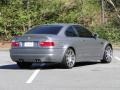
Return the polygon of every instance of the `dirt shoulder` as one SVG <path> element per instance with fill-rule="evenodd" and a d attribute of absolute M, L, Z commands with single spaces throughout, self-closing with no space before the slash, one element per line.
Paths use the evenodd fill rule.
<path fill-rule="evenodd" d="M 10 48 L 11 46 L 11 42 L 0 42 L 0 49 Z"/>

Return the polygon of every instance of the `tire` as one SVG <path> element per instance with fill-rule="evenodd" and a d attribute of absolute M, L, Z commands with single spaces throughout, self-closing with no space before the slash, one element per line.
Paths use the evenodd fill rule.
<path fill-rule="evenodd" d="M 70 48 L 68 48 L 65 53 L 64 55 L 62 64 L 64 68 L 69 69 L 73 67 L 74 67 L 76 60 L 76 56 L 74 50 Z"/>
<path fill-rule="evenodd" d="M 113 52 L 112 47 L 108 45 L 108 47 L 107 45 L 104 52 L 103 59 L 102 58 L 101 63 L 110 63 L 112 60 Z"/>
<path fill-rule="evenodd" d="M 17 66 L 18 64 L 19 68 L 24 69 L 29 69 L 32 65 L 32 63 L 28 62 L 17 62 Z"/>

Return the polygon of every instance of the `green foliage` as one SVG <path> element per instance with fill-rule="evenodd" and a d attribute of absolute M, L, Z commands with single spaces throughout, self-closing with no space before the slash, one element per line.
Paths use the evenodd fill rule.
<path fill-rule="evenodd" d="M 120 28 L 115 28 L 110 25 L 102 25 L 102 26 L 91 28 L 92 30 L 100 35 L 100 37 L 114 43 L 120 42 Z"/>
<path fill-rule="evenodd" d="M 101 5 L 100 0 L 1 0 L 0 3 L 0 37 L 2 38 L 1 40 L 5 39 L 6 40 L 10 40 L 13 36 L 17 35 L 21 35 L 27 31 L 27 30 L 35 25 L 50 23 L 77 23 L 90 27 L 90 28 L 93 27 L 93 31 L 97 32 L 101 37 L 106 39 L 112 42 L 116 42 L 120 41 L 120 21 L 115 17 L 114 12 L 109 14 L 106 11 L 106 14 L 114 16 L 113 18 L 108 19 L 108 24 L 106 25 L 102 25 L 101 27 L 100 17 L 101 19 L 101 13 L 100 15 L 101 9 Z M 119 0 L 115 0 L 113 1 L 118 3 L 116 3 L 117 8 L 119 8 L 118 1 L 119 3 Z"/>

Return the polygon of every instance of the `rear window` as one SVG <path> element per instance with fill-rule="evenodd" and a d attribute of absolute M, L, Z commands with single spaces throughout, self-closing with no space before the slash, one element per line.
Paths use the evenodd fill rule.
<path fill-rule="evenodd" d="M 43 26 L 38 26 L 34 28 L 33 28 L 26 33 L 27 34 L 55 34 L 55 35 L 59 33 L 59 32 L 62 28 L 64 26 L 58 26 L 54 25 L 56 26 L 52 25 L 47 25 Z"/>

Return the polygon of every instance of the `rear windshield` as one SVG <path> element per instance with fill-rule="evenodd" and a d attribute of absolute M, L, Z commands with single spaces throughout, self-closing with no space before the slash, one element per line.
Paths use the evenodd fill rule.
<path fill-rule="evenodd" d="M 62 28 L 63 26 L 49 25 L 45 25 L 43 26 L 38 26 L 34 28 L 33 28 L 26 33 L 27 34 L 55 34 L 55 35 L 59 33 L 59 32 Z"/>

